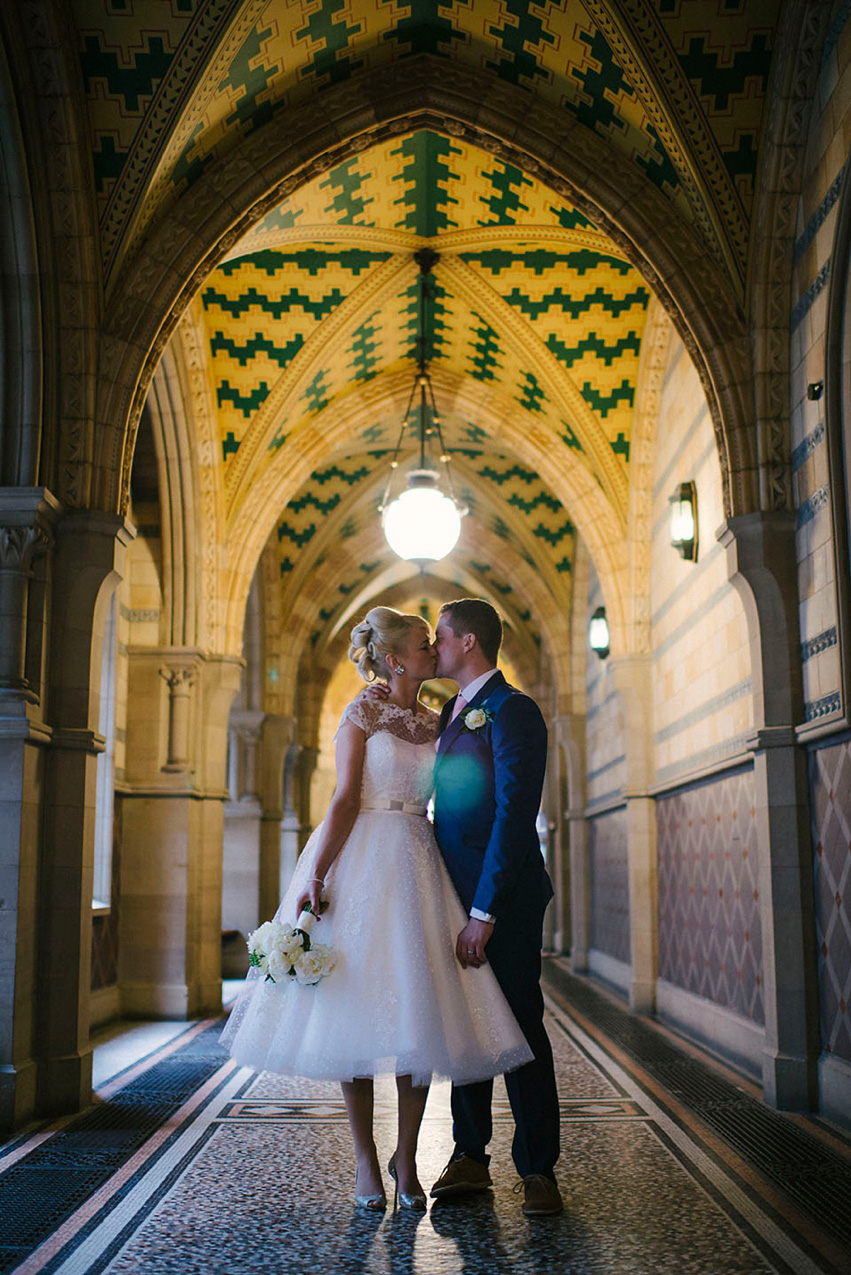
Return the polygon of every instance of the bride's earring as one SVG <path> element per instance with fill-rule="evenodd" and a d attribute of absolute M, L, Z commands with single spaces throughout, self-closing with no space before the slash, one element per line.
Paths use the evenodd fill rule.
<path fill-rule="evenodd" d="M 394 668 L 394 672 L 399 676 L 403 675 L 405 671 L 403 667 L 397 666 Z"/>

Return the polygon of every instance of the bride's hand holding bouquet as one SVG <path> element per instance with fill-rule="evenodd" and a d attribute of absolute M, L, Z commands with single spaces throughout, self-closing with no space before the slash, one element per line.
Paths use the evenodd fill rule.
<path fill-rule="evenodd" d="M 336 954 L 327 945 L 311 941 L 310 935 L 328 901 L 318 900 L 315 909 L 309 898 L 300 901 L 298 918 L 294 929 L 278 921 L 266 922 L 248 936 L 249 966 L 259 969 L 266 981 L 280 982 L 292 977 L 302 985 L 314 985 L 333 971 L 336 965 Z"/>

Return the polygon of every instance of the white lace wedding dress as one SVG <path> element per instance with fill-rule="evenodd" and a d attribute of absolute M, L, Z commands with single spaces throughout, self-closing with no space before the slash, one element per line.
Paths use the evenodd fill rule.
<path fill-rule="evenodd" d="M 349 837 L 325 878 L 329 906 L 312 937 L 333 947 L 339 960 L 335 970 L 315 986 L 301 986 L 293 979 L 271 984 L 252 968 L 221 1039 L 237 1061 L 256 1070 L 341 1081 L 384 1073 L 412 1076 L 415 1084 L 427 1084 L 432 1075 L 467 1084 L 513 1069 L 533 1057 L 489 966 L 462 969 L 455 955 L 455 939 L 467 919 L 449 878 L 424 811 L 431 793 L 437 716 L 425 709 L 414 713 L 390 704 L 358 699 L 343 714 L 366 733 L 361 808 Z M 307 843 L 276 918 L 294 923 L 296 903 L 311 875 L 320 831 L 318 827 Z"/>

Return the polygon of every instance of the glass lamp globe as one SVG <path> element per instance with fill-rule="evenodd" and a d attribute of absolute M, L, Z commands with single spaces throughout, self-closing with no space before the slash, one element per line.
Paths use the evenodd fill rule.
<path fill-rule="evenodd" d="M 382 521 L 385 537 L 392 550 L 402 559 L 416 561 L 436 561 L 446 556 L 457 544 L 461 528 L 461 515 L 455 503 L 438 488 L 439 475 L 434 471 L 422 469 L 411 471 L 408 488 L 384 510 Z"/>
<path fill-rule="evenodd" d="M 594 613 L 589 625 L 589 644 L 596 653 L 600 659 L 606 659 L 609 653 L 609 628 L 604 607 L 598 607 Z"/>

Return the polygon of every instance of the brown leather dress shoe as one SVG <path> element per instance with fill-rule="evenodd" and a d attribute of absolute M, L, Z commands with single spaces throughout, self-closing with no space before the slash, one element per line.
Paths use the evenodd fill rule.
<path fill-rule="evenodd" d="M 432 1188 L 430 1193 L 433 1198 L 442 1199 L 486 1190 L 493 1184 L 486 1165 L 466 1155 L 460 1155 L 449 1162 Z"/>
<path fill-rule="evenodd" d="M 563 1203 L 557 1183 L 553 1180 L 541 1174 L 530 1174 L 523 1179 L 524 1202 L 522 1208 L 524 1215 L 529 1216 L 545 1216 L 558 1214 L 563 1211 Z"/>

